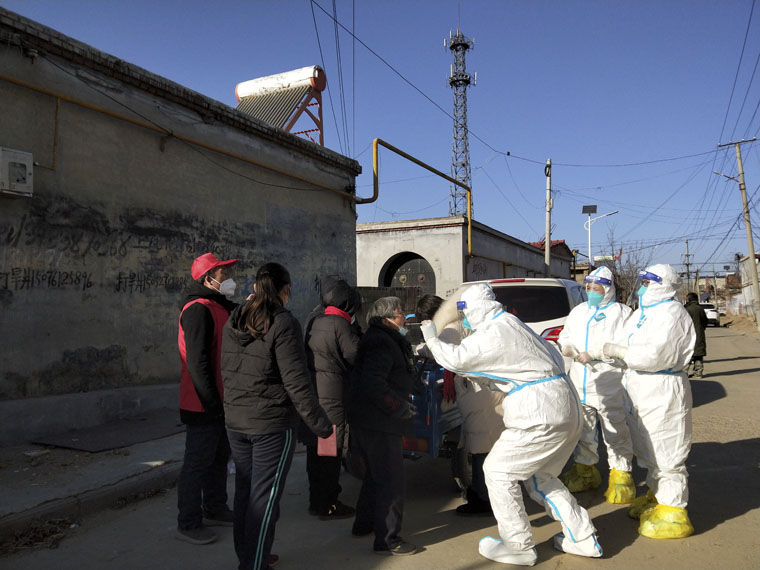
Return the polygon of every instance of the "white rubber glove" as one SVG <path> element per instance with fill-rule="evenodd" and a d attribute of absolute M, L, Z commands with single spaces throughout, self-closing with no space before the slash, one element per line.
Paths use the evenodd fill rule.
<path fill-rule="evenodd" d="M 575 358 L 575 360 L 584 365 L 588 365 L 592 360 L 594 360 L 590 353 L 586 351 L 579 353 Z"/>
<path fill-rule="evenodd" d="M 605 357 L 610 358 L 616 359 L 624 361 L 627 353 L 628 347 L 621 345 L 610 343 L 605 343 L 603 349 L 603 353 Z"/>
<path fill-rule="evenodd" d="M 569 343 L 568 344 L 561 346 L 561 354 L 567 357 L 574 358 L 579 354 L 576 348 L 573 344 Z"/>
<path fill-rule="evenodd" d="M 432 320 L 426 320 L 421 323 L 420 328 L 423 337 L 426 341 L 432 338 L 437 338 L 437 329 Z"/>

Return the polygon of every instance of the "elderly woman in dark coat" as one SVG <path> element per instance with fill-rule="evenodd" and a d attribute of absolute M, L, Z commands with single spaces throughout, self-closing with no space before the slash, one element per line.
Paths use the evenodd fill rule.
<path fill-rule="evenodd" d="M 301 431 L 307 450 L 307 471 L 309 482 L 309 514 L 319 515 L 320 520 L 332 520 L 353 516 L 355 509 L 337 500 L 340 490 L 339 480 L 346 423 L 345 418 L 345 404 L 348 398 L 350 376 L 358 350 L 359 340 L 358 328 L 354 324 L 354 316 L 360 307 L 360 298 L 356 290 L 343 280 L 334 276 L 327 276 L 320 281 L 321 303 L 310 316 L 305 333 L 306 352 L 312 379 L 315 384 L 320 404 L 330 420 L 336 426 L 337 440 L 337 457 L 318 456 L 316 436 L 309 430 Z"/>
<path fill-rule="evenodd" d="M 407 555 L 416 553 L 416 547 L 402 539 L 399 534 L 402 525 L 404 493 L 404 474 L 402 436 L 412 434 L 415 409 L 410 400 L 411 391 L 417 391 L 416 376 L 411 345 L 406 339 L 405 316 L 397 296 L 378 299 L 367 314 L 368 330 L 363 334 L 352 379 L 349 418 L 352 437 L 356 443 L 366 466 L 366 471 L 357 505 L 352 532 L 357 537 L 375 532 L 374 549 L 377 554 Z"/>

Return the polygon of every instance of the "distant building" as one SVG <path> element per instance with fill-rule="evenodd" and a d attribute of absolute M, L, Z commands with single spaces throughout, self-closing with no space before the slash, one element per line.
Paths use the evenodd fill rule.
<path fill-rule="evenodd" d="M 357 285 L 370 287 L 417 286 L 424 292 L 446 297 L 466 281 L 516 277 L 544 277 L 544 251 L 532 244 L 527 243 L 473 220 L 470 233 L 466 216 L 454 216 L 418 220 L 356 224 Z M 551 277 L 569 278 L 571 274 L 572 254 L 563 241 L 552 242 Z"/>

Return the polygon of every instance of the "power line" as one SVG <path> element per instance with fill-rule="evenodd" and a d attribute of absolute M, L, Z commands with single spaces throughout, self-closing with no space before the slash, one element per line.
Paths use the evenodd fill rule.
<path fill-rule="evenodd" d="M 739 60 L 733 83 L 729 100 L 720 135 L 719 140 L 723 140 L 724 131 L 732 101 L 742 62 L 753 14 L 755 5 L 755 0 L 753 0 L 743 42 Z"/>
<path fill-rule="evenodd" d="M 336 133 L 341 154 L 345 153 L 344 152 L 337 121 L 337 117 L 334 108 L 331 92 L 332 91 L 328 83 L 327 89 L 330 106 L 335 125 Z M 312 0 L 311 8 L 315 32 L 323 68 L 327 69 L 325 62 L 322 48 L 315 14 L 313 9 L 314 3 Z"/>
<path fill-rule="evenodd" d="M 439 104 L 407 78 L 383 57 L 330 14 L 315 0 L 309 0 L 313 10 L 314 5 L 331 19 L 355 40 L 380 61 L 403 81 L 441 112 L 450 119 L 454 121 L 454 117 Z M 581 168 L 610 168 L 638 166 L 679 160 L 716 153 L 717 149 L 703 152 L 648 161 L 614 164 L 590 164 L 564 163 L 558 162 L 552 164 L 559 166 Z M 520 160 L 537 164 L 544 165 L 544 161 L 540 161 L 512 154 L 510 151 L 504 151 L 497 149 L 479 136 L 470 129 L 467 129 L 470 135 L 492 151 L 500 154 Z"/>

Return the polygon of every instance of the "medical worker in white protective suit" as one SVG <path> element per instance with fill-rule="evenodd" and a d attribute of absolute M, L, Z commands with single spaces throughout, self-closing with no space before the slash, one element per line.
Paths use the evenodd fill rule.
<path fill-rule="evenodd" d="M 610 470 L 608 487 L 605 495 L 607 502 L 620 504 L 629 503 L 636 497 L 636 488 L 631 474 L 633 451 L 624 408 L 623 370 L 608 362 L 591 360 L 588 350 L 605 342 L 624 343 L 624 323 L 631 313 L 631 308 L 617 302 L 612 272 L 606 267 L 600 267 L 584 278 L 588 301 L 575 307 L 568 316 L 558 340 L 563 354 L 574 359 L 569 371 L 569 376 L 577 391 L 582 405 L 584 424 L 579 443 L 574 452 L 574 465 L 560 478 L 572 493 L 598 488 L 601 482 L 601 476 L 596 466 L 599 460 L 597 435 L 597 421 L 598 417 L 607 453 Z"/>
<path fill-rule="evenodd" d="M 503 403 L 505 429 L 485 459 L 484 472 L 492 507 L 501 538 L 484 537 L 479 544 L 480 555 L 498 562 L 530 566 L 536 563 L 537 555 L 529 521 L 524 507 L 519 481 L 523 482 L 530 496 L 545 507 L 548 514 L 561 523 L 563 532 L 554 537 L 554 548 L 570 553 L 592 557 L 602 556 L 591 518 L 557 477 L 573 451 L 581 432 L 582 418 L 577 394 L 564 373 L 562 358 L 558 351 L 514 316 L 506 312 L 489 286 L 477 283 L 461 294 L 460 305 L 465 318 L 463 324 L 474 332 L 458 345 L 445 343 L 437 338 L 436 326 L 430 321 L 422 322 L 421 329 L 428 347 L 440 365 L 506 394 Z"/>
<path fill-rule="evenodd" d="M 647 469 L 648 493 L 633 502 L 628 512 L 631 517 L 640 519 L 639 534 L 659 539 L 688 537 L 693 531 L 686 508 L 688 500 L 687 471 L 685 464 L 691 446 L 692 424 L 691 414 L 692 400 L 690 385 L 684 369 L 690 361 L 696 337 L 691 317 L 675 296 L 681 281 L 671 266 L 663 264 L 649 266 L 639 274 L 643 284 L 638 291 L 640 308 L 628 319 L 626 330 L 627 341 L 622 344 L 607 343 L 594 349 L 591 357 L 611 357 L 623 361 L 627 367 L 623 381 L 626 392 L 626 410 L 634 451 L 639 465 Z"/>

